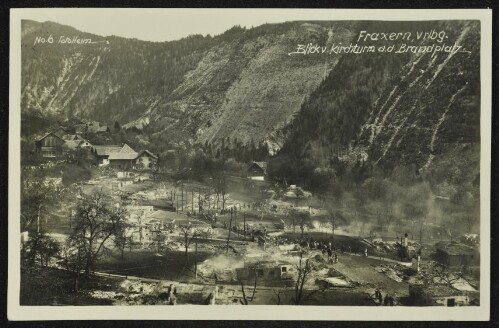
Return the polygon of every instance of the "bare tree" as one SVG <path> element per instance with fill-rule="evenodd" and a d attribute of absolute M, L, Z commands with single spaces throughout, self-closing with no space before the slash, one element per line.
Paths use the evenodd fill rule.
<path fill-rule="evenodd" d="M 284 291 L 280 290 L 276 290 L 273 288 L 272 290 L 274 294 L 276 297 L 276 305 L 280 305 L 281 303 L 281 293 Z"/>
<path fill-rule="evenodd" d="M 308 227 L 311 223 L 311 217 L 309 213 L 307 212 L 302 212 L 292 209 L 294 210 L 291 210 L 289 215 L 290 215 L 292 219 L 293 229 L 295 229 L 295 226 L 298 225 L 301 231 L 301 239 L 303 239 L 304 235 L 304 231 L 306 227 Z"/>
<path fill-rule="evenodd" d="M 217 171 L 215 176 L 213 180 L 214 182 L 214 187 L 217 198 L 217 204 L 218 206 L 218 201 L 221 196 L 222 202 L 222 210 L 225 210 L 225 205 L 227 193 L 227 186 L 226 175 L 225 170 L 222 163 L 222 167 L 220 167 Z"/>
<path fill-rule="evenodd" d="M 233 213 L 233 208 L 231 208 L 230 211 L 231 216 L 230 219 L 228 231 L 227 243 L 226 246 L 226 254 L 228 254 L 229 248 L 230 239 L 232 227 Z"/>
<path fill-rule="evenodd" d="M 57 192 L 53 183 L 48 183 L 43 175 L 37 171 L 23 170 L 22 174 L 21 195 L 21 226 L 24 231 L 40 232 L 41 215 L 48 214 L 48 210 L 47 206 L 52 198 L 57 196 Z M 33 224 L 36 222 L 36 226 Z"/>
<path fill-rule="evenodd" d="M 302 251 L 300 254 L 299 264 L 296 265 L 297 273 L 297 278 L 295 284 L 295 294 L 292 300 L 296 305 L 300 305 L 304 301 L 312 296 L 315 291 L 306 295 L 304 293 L 304 286 L 307 281 L 312 270 L 312 266 L 309 259 L 304 260 Z"/>
<path fill-rule="evenodd" d="M 348 220 L 347 219 L 342 213 L 333 209 L 332 205 L 326 204 L 326 209 L 328 213 L 327 215 L 327 219 L 328 219 L 331 225 L 332 233 L 332 239 L 333 243 L 335 242 L 334 238 L 335 234 L 335 230 L 340 226 L 346 224 Z"/>
<path fill-rule="evenodd" d="M 185 226 L 181 227 L 181 232 L 184 238 L 185 254 L 185 259 L 187 263 L 188 257 L 188 250 L 193 237 L 191 234 L 192 226 L 189 221 L 189 223 Z"/>
<path fill-rule="evenodd" d="M 84 243 L 82 240 L 72 239 L 68 239 L 64 245 L 61 250 L 62 259 L 62 263 L 65 269 L 73 274 L 74 280 L 74 292 L 78 292 L 78 288 L 80 273 L 86 262 L 85 258 Z"/>
<path fill-rule="evenodd" d="M 78 205 L 76 211 L 74 228 L 73 232 L 69 238 L 74 240 L 78 243 L 83 245 L 86 260 L 85 269 L 86 276 L 89 277 L 92 269 L 98 257 L 106 242 L 112 237 L 118 235 L 126 223 L 126 211 L 120 207 L 112 206 L 110 198 L 100 191 L 90 196 L 84 196 Z"/>
<path fill-rule="evenodd" d="M 34 266 L 38 257 L 39 263 L 41 267 L 47 267 L 50 261 L 59 251 L 59 246 L 58 242 L 42 231 L 43 232 L 36 233 L 30 239 L 27 244 L 23 249 L 23 258 L 27 259 L 27 263 L 31 266 Z"/>
<path fill-rule="evenodd" d="M 257 280 L 257 272 L 255 268 L 255 276 L 253 289 L 251 298 L 249 301 L 246 296 L 246 295 L 243 281 L 239 279 L 237 280 L 240 282 L 243 299 L 241 300 L 241 304 L 246 305 L 247 305 L 254 300 L 255 292 L 256 294 Z"/>
<path fill-rule="evenodd" d="M 244 287 L 244 283 L 239 278 L 239 283 L 240 281 L 241 288 L 243 299 L 241 300 L 241 304 L 244 305 L 248 305 L 249 302 L 248 301 L 246 297 L 245 289 Z"/>

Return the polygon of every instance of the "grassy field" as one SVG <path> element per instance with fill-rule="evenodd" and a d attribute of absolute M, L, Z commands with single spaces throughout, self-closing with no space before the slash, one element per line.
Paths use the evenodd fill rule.
<path fill-rule="evenodd" d="M 97 264 L 95 270 L 97 271 L 115 274 L 136 276 L 157 279 L 165 279 L 186 282 L 195 280 L 194 273 L 195 258 L 193 246 L 189 251 L 189 257 L 187 262 L 183 251 L 170 250 L 157 252 L 153 249 L 140 249 L 136 248 L 131 251 L 125 250 L 123 260 L 120 252 L 115 252 L 109 253 L 101 258 Z M 211 253 L 205 251 L 199 250 L 197 256 L 198 263 L 200 263 L 209 257 Z"/>
<path fill-rule="evenodd" d="M 39 268 L 37 267 L 30 270 L 21 270 L 21 278 L 20 305 L 110 305 L 111 301 L 91 297 L 89 293 L 95 289 L 108 290 L 113 290 L 118 288 L 116 280 L 98 278 L 97 279 L 87 280 L 81 277 L 79 283 L 79 293 L 74 293 L 74 277 L 67 272 L 61 270 L 49 268 Z"/>

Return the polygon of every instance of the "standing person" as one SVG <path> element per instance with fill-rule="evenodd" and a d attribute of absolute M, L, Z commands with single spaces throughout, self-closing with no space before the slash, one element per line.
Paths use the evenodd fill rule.
<path fill-rule="evenodd" d="M 368 256 L 368 252 L 367 248 L 366 248 L 364 253 L 366 257 Z"/>
<path fill-rule="evenodd" d="M 381 289 L 380 289 L 378 293 L 378 300 L 380 305 L 382 305 L 383 299 L 383 297 Z"/>

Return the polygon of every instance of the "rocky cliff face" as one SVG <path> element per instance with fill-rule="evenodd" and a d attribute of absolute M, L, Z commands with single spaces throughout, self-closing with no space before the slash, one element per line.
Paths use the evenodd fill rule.
<path fill-rule="evenodd" d="M 291 121 L 308 95 L 317 88 L 335 65 L 340 56 L 305 59 L 287 55 L 301 42 L 306 41 L 328 44 L 330 28 L 337 30 L 336 41 L 348 42 L 353 36 L 354 23 L 306 23 L 302 22 L 267 25 L 249 30 L 234 28 L 217 37 L 196 36 L 173 42 L 155 43 L 111 37 L 105 38 L 80 32 L 69 27 L 56 24 L 24 21 L 22 43 L 23 82 L 22 107 L 23 113 L 89 118 L 112 123 L 117 119 L 123 127 L 144 130 L 153 142 L 169 141 L 214 142 L 222 138 L 235 138 L 244 142 L 271 139 L 283 143 L 277 136 L 279 131 Z M 93 44 L 79 44 L 57 43 L 61 36 L 92 40 Z M 52 37 L 55 43 L 35 43 L 37 36 Z"/>
<path fill-rule="evenodd" d="M 439 22 L 409 26 L 394 22 L 389 24 L 367 23 L 359 27 L 368 30 L 389 31 L 394 29 L 409 30 L 415 35 L 418 30 L 426 29 L 446 32 L 447 47 L 456 43 L 462 47 L 460 52 L 407 52 L 395 54 L 374 54 L 344 55 L 330 73 L 328 77 L 304 104 L 299 116 L 286 130 L 286 143 L 282 153 L 295 158 L 303 158 L 314 166 L 327 167 L 332 157 L 339 156 L 340 160 L 352 163 L 362 160 L 389 171 L 398 166 L 411 166 L 422 172 L 435 170 L 449 173 L 456 184 L 468 183 L 477 178 L 479 170 L 480 119 L 479 34 L 480 28 L 478 22 Z M 425 41 L 420 44 L 428 47 L 433 42 Z M 463 154 L 463 158 L 456 160 L 459 153 Z"/>

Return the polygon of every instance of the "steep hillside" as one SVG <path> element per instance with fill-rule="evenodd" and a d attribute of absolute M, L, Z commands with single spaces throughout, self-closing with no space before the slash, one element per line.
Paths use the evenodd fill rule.
<path fill-rule="evenodd" d="M 248 30 L 236 27 L 216 37 L 193 36 L 174 42 L 155 43 L 112 37 L 102 37 L 80 32 L 70 27 L 48 22 L 44 23 L 24 21 L 22 42 L 23 50 L 22 113 L 46 116 L 89 118 L 110 123 L 118 120 L 124 128 L 143 130 L 148 142 L 166 147 L 166 143 L 191 142 L 215 143 L 222 138 L 238 139 L 244 142 L 274 139 L 280 129 L 287 125 L 298 111 L 305 98 L 320 84 L 337 62 L 340 56 L 320 56 L 306 59 L 288 55 L 298 43 L 307 42 L 330 44 L 328 30 L 334 29 L 334 42 L 349 42 L 353 37 L 355 23 L 343 22 L 330 23 L 318 22 L 313 23 L 297 22 L 262 26 Z M 92 40 L 93 44 L 58 44 L 61 35 Z M 52 36 L 54 43 L 34 43 L 39 36 L 47 39 Z"/>
<path fill-rule="evenodd" d="M 480 88 L 479 65 L 479 24 L 471 22 L 458 24 L 453 28 L 448 25 L 440 25 L 452 34 L 449 38 L 455 39 L 457 43 L 462 44 L 470 52 L 437 54 L 433 56 L 426 54 L 411 56 L 410 60 L 403 68 L 400 75 L 384 94 L 364 125 L 360 141 L 368 146 L 371 159 L 377 163 L 392 165 L 398 163 L 414 163 L 421 168 L 428 168 L 435 156 L 455 147 L 470 143 L 479 145 L 480 137 Z"/>
<path fill-rule="evenodd" d="M 449 40 L 462 46 L 466 51 L 455 53 L 417 53 L 344 55 L 325 80 L 303 105 L 299 117 L 285 130 L 287 141 L 278 157 L 279 161 L 300 160 L 306 167 L 329 167 L 335 158 L 352 165 L 360 160 L 381 168 L 388 174 L 396 166 L 413 166 L 421 172 L 446 169 L 448 175 L 456 171 L 460 179 L 459 183 L 469 185 L 476 180 L 479 169 L 480 116 L 479 37 L 480 25 L 476 22 L 436 22 L 432 24 L 415 23 L 408 29 L 414 33 L 425 28 L 446 31 Z M 408 28 L 400 23 L 372 23 L 360 25 L 364 30 L 375 29 L 380 32 Z M 288 173 L 298 179 L 305 176 L 298 166 L 297 171 Z M 458 152 L 466 153 L 469 158 L 455 161 Z M 430 45 L 429 40 L 421 45 Z"/>
<path fill-rule="evenodd" d="M 41 115 L 56 115 L 60 117 L 74 117 L 89 118 L 112 122 L 116 120 L 126 122 L 143 114 L 160 104 L 162 99 L 178 85 L 186 72 L 194 68 L 202 56 L 201 52 L 209 46 L 211 39 L 195 36 L 173 43 L 156 43 L 113 37 L 105 38 L 78 31 L 70 27 L 48 22 L 42 23 L 23 21 L 22 51 L 22 113 L 35 113 Z M 90 44 L 58 43 L 61 37 L 77 37 L 82 40 L 89 39 L 94 43 Z M 54 43 L 35 43 L 37 37 L 48 39 L 51 35 Z"/>

